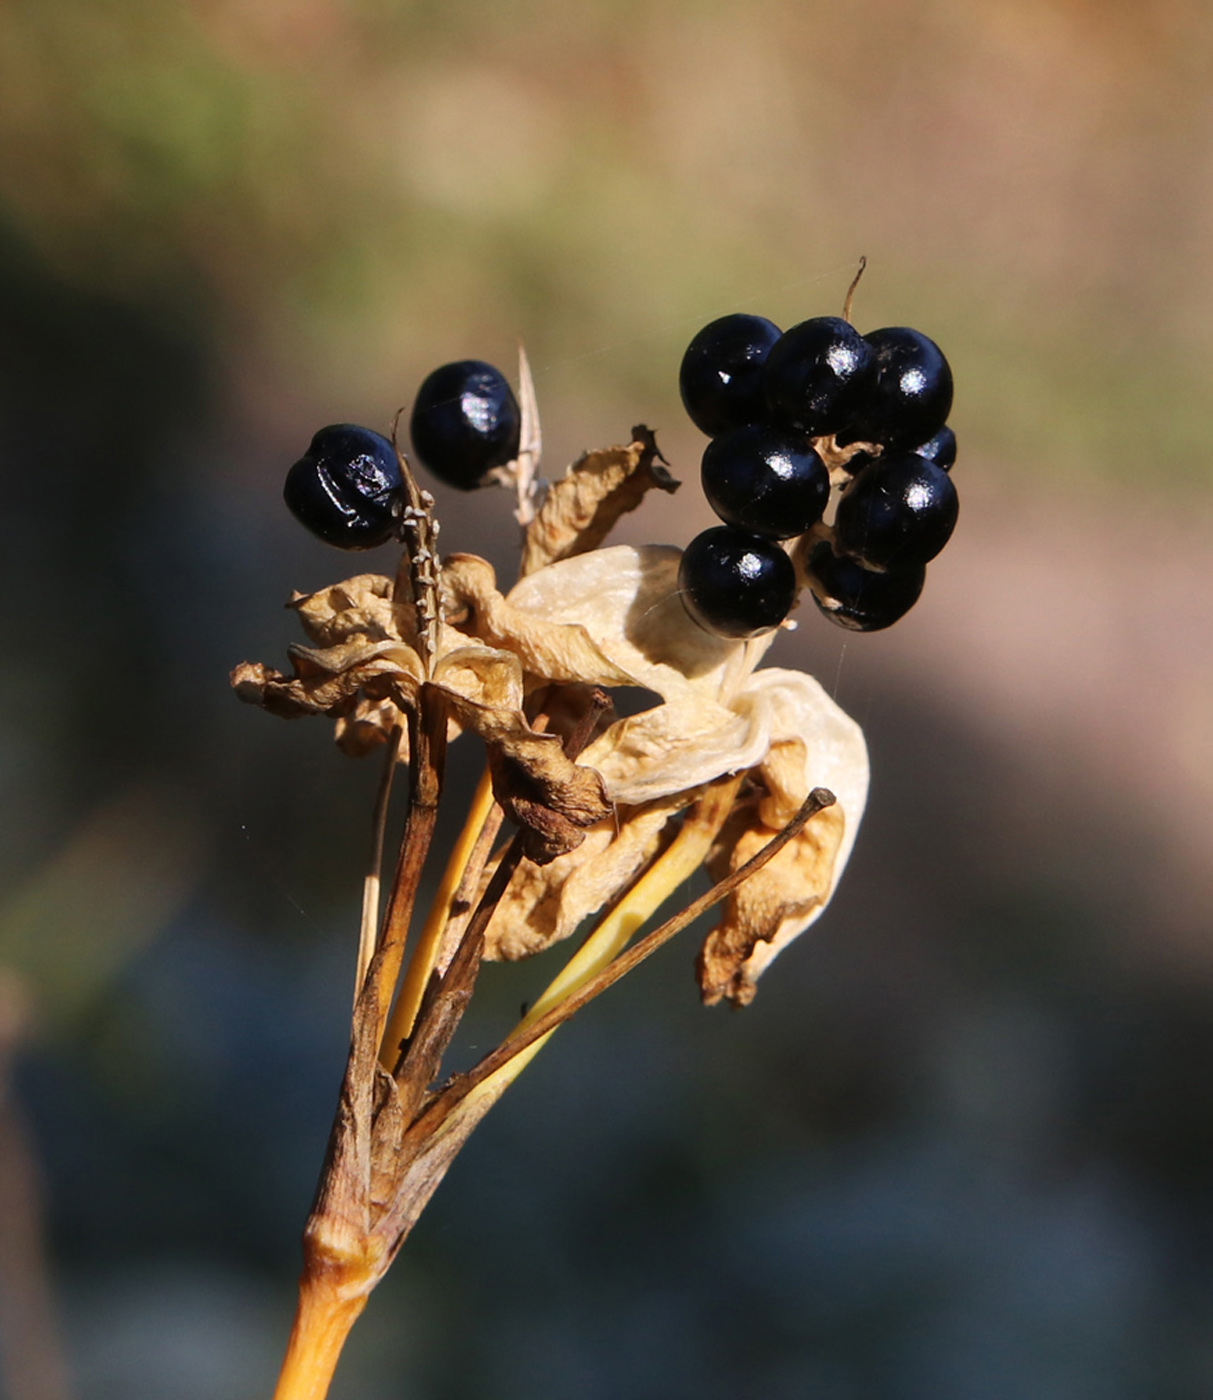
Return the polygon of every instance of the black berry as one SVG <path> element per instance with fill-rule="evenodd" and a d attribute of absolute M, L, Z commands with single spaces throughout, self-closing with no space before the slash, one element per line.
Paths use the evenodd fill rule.
<path fill-rule="evenodd" d="M 775 421 L 814 436 L 836 433 L 846 426 L 872 360 L 872 349 L 847 321 L 833 317 L 817 317 L 798 324 L 786 332 L 769 352 L 763 373 L 765 391 L 770 414 Z"/>
<path fill-rule="evenodd" d="M 679 377 L 680 393 L 687 413 L 700 430 L 712 437 L 743 425 L 759 421 L 767 415 L 762 383 L 762 364 L 781 333 L 778 327 L 764 317 L 735 313 L 712 321 L 694 336 L 683 357 Z"/>
<path fill-rule="evenodd" d="M 304 526 L 326 543 L 349 550 L 367 549 L 387 542 L 396 531 L 395 509 L 403 481 L 394 446 L 380 434 L 355 425 L 341 424 L 325 427 L 315 434 L 307 451 L 288 471 L 283 494 L 289 509 Z"/>
<path fill-rule="evenodd" d="M 914 452 L 886 454 L 864 467 L 847 488 L 840 501 L 835 520 L 835 543 L 840 550 L 881 569 L 894 564 L 925 564 L 943 549 L 952 533 L 958 515 L 958 496 L 951 478 L 943 468 Z"/>
<path fill-rule="evenodd" d="M 957 449 L 955 432 L 946 425 L 929 439 L 913 449 L 916 454 L 925 458 L 947 472 L 955 464 Z"/>
<path fill-rule="evenodd" d="M 803 436 L 769 426 L 749 424 L 714 439 L 705 450 L 702 463 L 702 485 L 710 506 L 727 524 L 780 540 L 802 534 L 820 519 L 829 497 L 830 485 L 828 469 Z"/>
<path fill-rule="evenodd" d="M 770 631 L 784 621 L 795 600 L 795 570 L 786 552 L 774 541 L 725 526 L 709 529 L 692 540 L 682 555 L 679 572 L 679 590 L 688 613 L 707 631 L 726 638 L 745 639 Z"/>
<path fill-rule="evenodd" d="M 845 433 L 848 441 L 875 441 L 887 447 L 910 448 L 925 443 L 944 426 L 952 405 L 953 381 L 949 364 L 933 340 L 908 327 L 891 327 L 873 331 L 863 338 L 872 352 L 872 362 Z"/>
<path fill-rule="evenodd" d="M 467 360 L 444 365 L 427 376 L 417 394 L 410 422 L 410 432 L 416 456 L 440 481 L 463 490 L 474 489 L 489 470 L 512 461 L 518 453 L 521 414 L 513 392 L 501 372 L 483 361 Z"/>
<path fill-rule="evenodd" d="M 867 632 L 885 629 L 904 616 L 919 598 L 925 581 L 925 566 L 908 565 L 882 572 L 868 571 L 855 559 L 837 556 L 828 541 L 820 541 L 811 550 L 806 563 L 814 598 L 819 609 L 829 620 L 849 630 Z"/>

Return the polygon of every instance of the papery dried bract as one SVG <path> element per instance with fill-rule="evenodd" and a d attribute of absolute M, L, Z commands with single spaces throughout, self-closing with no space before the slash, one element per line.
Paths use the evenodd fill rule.
<path fill-rule="evenodd" d="M 347 756 L 359 758 L 364 757 L 385 743 L 402 718 L 399 708 L 390 698 L 374 698 L 368 694 L 360 694 L 348 714 L 336 716 L 334 734 L 338 748 Z M 403 749 L 402 756 L 407 756 L 407 749 Z"/>
<path fill-rule="evenodd" d="M 836 804 L 819 815 L 766 866 L 735 890 L 723 907 L 722 919 L 706 940 L 696 967 L 703 999 L 709 1005 L 724 999 L 741 1006 L 753 999 L 758 978 L 774 958 L 817 919 L 828 903 L 850 853 L 867 796 L 868 770 L 866 747 L 859 727 L 842 712 L 811 677 L 772 669 L 753 676 L 753 694 L 762 696 L 770 710 L 774 740 L 764 761 L 754 770 L 758 793 L 734 815 L 722 832 L 709 864 L 715 879 L 737 869 L 777 833 L 815 785 L 829 788 L 837 798 Z"/>
<path fill-rule="evenodd" d="M 708 701 L 731 687 L 731 678 L 747 672 L 769 643 L 741 644 L 709 634 L 691 621 L 678 597 L 677 577 L 681 551 L 671 546 L 622 546 L 601 549 L 553 564 L 522 579 L 504 599 L 518 629 L 528 624 L 542 638 L 550 626 L 579 627 L 592 642 L 593 651 L 587 654 L 580 680 L 592 684 L 641 686 L 671 701 L 690 691 Z M 487 640 L 493 638 L 474 618 L 468 625 Z"/>
<path fill-rule="evenodd" d="M 337 673 L 315 667 L 305 656 L 292 677 L 258 663 L 242 663 L 231 672 L 231 683 L 238 697 L 282 718 L 297 718 L 317 714 L 341 716 L 354 707 L 361 692 L 379 677 L 390 682 L 401 674 L 400 664 L 382 652 L 391 649 L 389 643 L 365 649 L 359 662 Z"/>
<path fill-rule="evenodd" d="M 318 647 L 332 647 L 357 636 L 368 640 L 411 639 L 416 635 L 415 612 L 407 589 L 407 576 L 397 584 L 383 575 L 363 574 L 308 594 L 295 593 L 287 606 L 296 612 L 307 635 Z"/>
<path fill-rule="evenodd" d="M 476 555 L 453 554 L 445 561 L 441 578 L 444 608 L 460 631 L 488 645 L 511 652 L 534 681 L 578 684 L 619 685 L 631 683 L 627 672 L 613 665 L 598 645 L 593 633 L 578 620 L 536 615 L 512 604 L 513 594 L 504 598 L 497 589 L 493 567 Z"/>
<path fill-rule="evenodd" d="M 585 453 L 568 468 L 563 478 L 551 484 L 536 517 L 526 526 L 521 571 L 525 576 L 553 562 L 597 549 L 621 516 L 637 508 L 651 488 L 674 493 L 681 484 L 672 477 L 651 430 L 642 425 L 633 429 L 633 441 L 628 445 Z"/>
<path fill-rule="evenodd" d="M 680 794 L 636 808 L 621 807 L 586 833 L 585 844 L 543 867 L 523 864 L 511 882 L 486 931 L 485 956 L 492 960 L 517 960 L 529 956 L 572 934 L 583 919 L 597 912 L 625 888 L 659 849 L 670 820 L 692 800 L 692 794 Z"/>
<path fill-rule="evenodd" d="M 696 970 L 704 1003 L 712 1006 L 724 998 L 738 1006 L 751 1002 L 762 966 L 751 962 L 758 948 L 771 945 L 782 932 L 794 937 L 822 910 L 832 888 L 836 863 L 846 820 L 838 806 L 825 810 L 765 866 L 740 885 L 725 901 L 722 920 L 706 939 L 697 960 Z M 775 833 L 755 817 L 756 800 L 739 810 L 722 831 L 717 854 L 708 862 L 711 875 L 717 880 L 739 868 L 768 842 Z"/>
<path fill-rule="evenodd" d="M 525 666 L 540 667 L 540 679 L 561 680 L 579 663 L 614 674 L 581 627 L 543 623 L 520 618 L 516 639 L 504 630 L 500 638 L 515 647 L 497 646 L 442 621 L 434 630 L 438 644 L 430 683 L 444 695 L 450 716 L 463 728 L 476 732 L 485 741 L 496 795 L 506 813 L 527 831 L 523 849 L 532 860 L 543 864 L 581 844 L 584 829 L 601 820 L 610 809 L 598 774 L 565 758 L 558 736 L 534 732 L 524 716 Z M 291 602 L 317 647 L 292 646 L 289 651 L 294 673 L 290 676 L 250 662 L 235 668 L 231 680 L 239 697 L 286 718 L 322 713 L 339 719 L 338 741 L 360 752 L 404 723 L 427 673 L 418 651 L 413 608 L 393 602 L 392 581 L 365 574 L 310 595 L 295 595 Z M 504 625 L 510 611 L 494 586 L 492 569 L 485 561 L 464 555 L 453 560 L 445 596 L 492 631 Z"/>

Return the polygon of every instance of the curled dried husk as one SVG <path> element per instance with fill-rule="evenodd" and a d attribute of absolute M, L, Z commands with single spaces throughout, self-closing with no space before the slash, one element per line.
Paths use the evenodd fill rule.
<path fill-rule="evenodd" d="M 535 864 L 544 865 L 582 845 L 585 829 L 602 820 L 611 810 L 600 775 L 591 768 L 574 763 L 564 754 L 559 736 L 532 730 L 521 711 L 475 703 L 453 693 L 448 700 L 464 727 L 477 733 L 485 743 L 495 797 L 507 816 L 525 829 L 524 854 Z"/>
<path fill-rule="evenodd" d="M 519 868 L 496 910 L 486 932 L 486 958 L 511 961 L 526 958 L 571 935 L 583 919 L 601 910 L 640 873 L 664 843 L 672 818 L 688 804 L 693 795 L 680 794 L 636 807 L 619 807 L 606 820 L 589 829 L 582 847 L 542 868 L 524 864 Z"/>
<path fill-rule="evenodd" d="M 638 507 L 649 490 L 656 488 L 671 493 L 681 484 L 672 477 L 651 430 L 642 425 L 634 428 L 631 444 L 585 453 L 567 469 L 564 477 L 549 486 L 541 508 L 527 526 L 524 537 L 521 573 L 526 576 L 556 561 L 588 552 L 600 546 L 620 517 Z"/>
<path fill-rule="evenodd" d="M 714 874 L 736 869 L 788 821 L 814 786 L 831 788 L 839 800 L 731 898 L 700 960 L 704 999 L 747 1002 L 762 968 L 823 910 L 844 867 L 866 799 L 868 768 L 862 733 L 813 678 L 777 667 L 754 671 L 770 639 L 743 644 L 713 637 L 689 621 L 675 593 L 679 550 L 623 546 L 560 562 L 524 579 L 505 599 L 508 608 L 546 622 L 557 617 L 582 626 L 613 673 L 625 673 L 630 684 L 655 692 L 661 703 L 610 725 L 583 753 L 581 761 L 601 773 L 618 813 L 615 821 L 593 828 L 577 857 L 553 862 L 542 871 L 519 871 L 489 930 L 489 956 L 524 957 L 567 935 L 629 883 L 667 840 L 671 820 L 697 789 L 725 775 L 752 771 L 755 789 L 718 841 Z M 610 685 L 607 670 L 589 678 Z"/>
<path fill-rule="evenodd" d="M 521 621 L 515 647 L 497 646 L 440 619 L 429 674 L 418 643 L 414 608 L 394 601 L 395 584 L 384 577 L 366 574 L 310 595 L 296 595 L 291 602 L 314 645 L 289 648 L 293 671 L 289 676 L 258 663 L 242 663 L 231 675 L 238 696 L 286 718 L 322 713 L 338 720 L 338 741 L 349 750 L 361 752 L 405 724 L 406 712 L 416 707 L 419 686 L 428 683 L 442 694 L 455 726 L 475 732 L 485 741 L 496 798 L 509 816 L 524 828 L 526 856 L 541 865 L 579 846 L 584 832 L 611 811 L 600 776 L 591 769 L 573 763 L 564 756 L 558 736 L 534 731 L 523 713 L 526 666 L 545 666 L 548 679 L 563 679 L 579 661 L 603 673 L 610 669 L 581 627 Z M 452 611 L 500 629 L 510 610 L 494 586 L 492 567 L 471 556 L 455 556 L 443 596 L 456 600 Z"/>

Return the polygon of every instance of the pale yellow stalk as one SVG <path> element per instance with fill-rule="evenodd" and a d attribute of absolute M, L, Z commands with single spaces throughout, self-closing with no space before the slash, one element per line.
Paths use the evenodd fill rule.
<path fill-rule="evenodd" d="M 382 1044 L 380 1058 L 385 1068 L 391 1071 L 397 1059 L 400 1044 L 412 1031 L 424 994 L 438 957 L 453 898 L 463 876 L 482 828 L 493 807 L 494 798 L 489 771 L 486 767 L 472 799 L 468 816 L 451 853 L 408 966 Z"/>
<path fill-rule="evenodd" d="M 560 1001 L 577 990 L 612 961 L 656 910 L 701 867 L 715 838 L 732 808 L 743 774 L 709 789 L 683 821 L 682 827 L 672 843 L 599 924 L 512 1031 L 511 1036 L 526 1028 Z M 516 1055 L 468 1093 L 469 1109 L 483 1096 L 494 1101 L 530 1062 L 554 1032 L 550 1032 Z"/>

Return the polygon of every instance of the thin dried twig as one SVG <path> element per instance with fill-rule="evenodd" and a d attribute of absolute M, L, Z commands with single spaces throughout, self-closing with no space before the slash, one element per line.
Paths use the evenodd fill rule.
<path fill-rule="evenodd" d="M 478 851 L 483 828 L 496 804 L 492 789 L 489 771 L 486 767 L 473 798 L 468 818 L 455 843 L 408 963 L 385 1034 L 385 1044 L 398 1046 L 411 1035 L 430 976 L 436 968 L 457 892 L 466 879 L 468 866 Z"/>
<path fill-rule="evenodd" d="M 388 741 L 384 766 L 377 792 L 372 822 L 372 849 L 368 872 L 365 877 L 357 967 L 354 988 L 354 999 L 356 1003 L 374 952 L 379 926 L 381 876 L 386 824 L 394 775 L 399 760 L 404 734 L 403 726 L 396 725 Z"/>
<path fill-rule="evenodd" d="M 520 440 L 516 464 L 515 486 L 517 501 L 515 516 L 519 524 L 525 529 L 535 517 L 544 495 L 545 483 L 538 473 L 542 450 L 542 435 L 537 400 L 529 360 L 524 348 L 519 344 L 519 372 Z"/>
<path fill-rule="evenodd" d="M 843 318 L 846 322 L 851 323 L 852 304 L 856 290 L 867 266 L 867 257 L 861 255 L 856 273 L 849 286 L 845 296 L 843 312 Z"/>
<path fill-rule="evenodd" d="M 473 901 L 484 870 L 493 851 L 504 819 L 504 814 L 500 806 L 494 802 L 482 824 L 462 877 L 450 901 L 446 926 L 436 966 L 440 973 L 444 972 L 475 910 Z"/>

